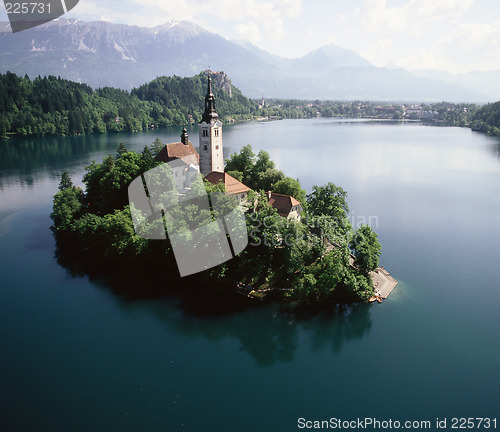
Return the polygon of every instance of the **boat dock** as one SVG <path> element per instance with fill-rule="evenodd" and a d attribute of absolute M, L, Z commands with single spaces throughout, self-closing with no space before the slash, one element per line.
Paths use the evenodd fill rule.
<path fill-rule="evenodd" d="M 383 299 L 387 298 L 398 283 L 390 274 L 384 267 L 380 267 L 373 271 L 369 273 L 372 279 L 375 292 L 375 294 Z"/>

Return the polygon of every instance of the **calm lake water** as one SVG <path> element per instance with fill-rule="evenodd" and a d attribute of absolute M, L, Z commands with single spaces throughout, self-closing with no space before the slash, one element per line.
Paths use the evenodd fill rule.
<path fill-rule="evenodd" d="M 54 258 L 55 246 L 49 227 L 52 195 L 56 192 L 61 171 L 68 170 L 77 184 L 81 179 L 84 165 L 115 152 L 120 142 L 139 151 L 158 136 L 165 142 L 179 141 L 180 128 L 126 135 L 14 140 L 0 143 L 0 431 L 100 432 L 119 431 L 296 431 L 300 416 L 309 420 L 373 418 L 395 421 L 448 419 L 448 429 L 453 417 L 500 417 L 500 273 L 498 263 L 500 252 L 500 141 L 465 129 L 428 127 L 419 124 L 322 119 L 309 119 L 224 126 L 224 143 L 227 156 L 247 144 L 267 150 L 280 169 L 301 181 L 305 189 L 331 181 L 347 190 L 353 222 L 370 219 L 384 247 L 381 262 L 400 283 L 387 301 L 379 305 L 363 305 L 306 319 L 281 311 L 277 305 L 253 305 L 235 313 L 210 314 L 191 310 L 179 298 L 130 298 L 87 276 L 73 276 Z M 188 131 L 197 146 L 197 129 Z"/>

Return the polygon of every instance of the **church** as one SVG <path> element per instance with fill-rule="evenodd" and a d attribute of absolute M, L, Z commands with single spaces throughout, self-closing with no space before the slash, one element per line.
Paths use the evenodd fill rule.
<path fill-rule="evenodd" d="M 215 97 L 212 91 L 212 81 L 209 74 L 207 92 L 205 98 L 205 109 L 199 125 L 199 154 L 189 140 L 186 128 L 183 129 L 180 142 L 166 144 L 160 152 L 156 155 L 155 159 L 170 164 L 179 193 L 189 187 L 195 177 L 200 173 L 206 181 L 215 184 L 222 182 L 225 186 L 226 194 L 234 196 L 241 202 L 245 201 L 250 188 L 228 174 L 224 172 L 224 165 L 222 131 L 222 123 L 219 119 L 215 104 Z M 285 217 L 292 217 L 300 220 L 300 214 L 302 210 L 300 203 L 291 196 L 276 194 L 269 192 L 268 197 L 270 204 L 277 209 L 279 214 Z"/>

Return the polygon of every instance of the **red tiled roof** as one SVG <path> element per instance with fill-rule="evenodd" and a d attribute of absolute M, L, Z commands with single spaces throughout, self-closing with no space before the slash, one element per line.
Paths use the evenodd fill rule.
<path fill-rule="evenodd" d="M 170 162 L 176 159 L 180 159 L 187 164 L 199 164 L 199 156 L 197 152 L 189 140 L 188 145 L 186 145 L 180 142 L 166 144 L 159 153 L 155 156 L 155 160 L 159 160 L 165 162 Z"/>
<path fill-rule="evenodd" d="M 251 189 L 233 177 L 226 173 L 218 172 L 210 172 L 204 179 L 215 185 L 222 181 L 225 185 L 226 193 L 230 195 L 248 192 Z"/>
<path fill-rule="evenodd" d="M 269 202 L 270 205 L 277 209 L 279 215 L 287 217 L 290 213 L 292 207 L 300 205 L 300 202 L 293 197 L 288 195 L 274 193 L 270 193 Z"/>

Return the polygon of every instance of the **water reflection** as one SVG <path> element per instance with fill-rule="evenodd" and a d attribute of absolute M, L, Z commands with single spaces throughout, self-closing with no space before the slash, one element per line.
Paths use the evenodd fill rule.
<path fill-rule="evenodd" d="M 268 367 L 278 363 L 289 363 L 293 361 L 299 347 L 299 338 L 306 337 L 306 344 L 314 351 L 329 350 L 335 354 L 339 354 L 346 342 L 367 336 L 370 331 L 372 324 L 369 305 L 364 304 L 331 306 L 326 310 L 312 310 L 294 306 L 253 301 L 232 291 L 228 286 L 207 286 L 204 281 L 193 277 L 180 280 L 167 286 L 144 276 L 137 278 L 130 275 L 105 279 L 102 275 L 94 274 L 91 278 L 101 289 L 110 290 L 120 301 L 125 312 L 152 314 L 168 327 L 169 331 L 174 331 L 191 339 L 202 337 L 212 341 L 229 338 L 238 340 L 241 345 L 240 350 L 251 356 L 259 367 Z M 63 256 L 59 252 L 58 259 L 73 275 L 84 274 L 89 271 L 85 264 Z"/>
<path fill-rule="evenodd" d="M 493 152 L 496 156 L 500 158 L 500 138 L 497 138 L 498 142 L 494 144 L 492 148 L 493 148 Z"/>
<path fill-rule="evenodd" d="M 314 351 L 330 350 L 335 354 L 339 354 L 345 343 L 353 339 L 360 339 L 368 335 L 372 325 L 369 305 L 345 305 L 325 311 L 304 311 L 294 310 L 286 306 L 276 304 L 262 305 L 251 305 L 247 302 L 246 309 L 239 306 L 236 312 L 211 317 L 192 315 L 183 309 L 183 313 L 178 313 L 176 306 L 169 303 L 141 305 L 137 307 L 146 308 L 148 312 L 152 312 L 172 329 L 191 338 L 202 336 L 210 340 L 221 340 L 227 338 L 236 338 L 241 345 L 240 349 L 250 355 L 259 367 L 268 367 L 278 363 L 292 363 L 299 347 L 299 338 L 305 337 L 305 343 Z M 211 307 L 205 303 L 205 308 Z M 128 306 L 134 308 L 134 304 Z"/>
<path fill-rule="evenodd" d="M 76 156 L 86 155 L 88 153 L 107 149 L 107 142 L 105 134 L 97 136 L 65 137 L 37 138 L 13 139 L 5 140 L 0 143 L 0 172 L 15 168 L 21 172 L 28 169 L 32 171 L 36 171 L 42 166 L 60 166 L 62 160 L 72 159 Z"/>
<path fill-rule="evenodd" d="M 121 141 L 125 143 L 128 149 L 141 151 L 144 145 L 150 145 L 158 135 L 163 141 L 168 142 L 178 140 L 179 128 L 165 128 L 160 130 L 137 133 L 131 133 L 54 137 L 13 138 L 5 140 L 0 140 L 0 188 L 4 179 L 14 177 L 15 181 L 22 184 L 33 183 L 45 177 L 44 171 L 54 171 L 51 175 L 59 177 L 62 167 L 69 172 L 82 170 L 84 164 L 99 155 L 104 155 L 110 153 L 114 154 Z"/>

